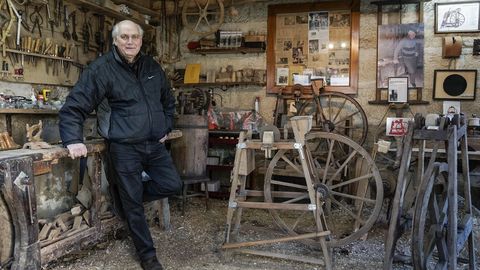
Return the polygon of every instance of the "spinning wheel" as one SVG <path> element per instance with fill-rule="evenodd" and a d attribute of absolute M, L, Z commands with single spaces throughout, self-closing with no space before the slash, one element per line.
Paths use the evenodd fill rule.
<path fill-rule="evenodd" d="M 0 268 L 2 268 L 9 260 L 13 255 L 13 235 L 14 235 L 11 216 L 10 216 L 6 205 L 2 197 L 0 195 L 0 229 L 1 227 L 0 234 Z"/>
<path fill-rule="evenodd" d="M 463 116 L 455 115 L 449 123 L 445 124 L 447 118 L 440 118 L 439 130 L 428 130 L 423 124 L 426 120 L 420 115 L 415 115 L 415 122 L 410 122 L 408 133 L 405 138 L 398 178 L 392 206 L 392 211 L 387 238 L 385 245 L 384 269 L 392 269 L 397 241 L 408 226 L 408 215 L 410 207 L 407 198 L 412 197 L 407 194 L 406 175 L 410 169 L 414 142 L 418 143 L 417 166 L 417 178 L 414 184 L 418 186 L 415 196 L 415 205 L 411 207 L 413 214 L 412 245 L 412 253 L 414 268 L 422 270 L 431 269 L 457 269 L 458 257 L 462 250 L 468 250 L 468 259 L 464 262 L 469 264 L 469 269 L 475 269 L 473 225 L 468 157 L 468 148 L 466 134 L 466 124 Z M 464 199 L 460 204 L 458 198 L 457 171 L 460 160 L 464 185 L 463 189 Z M 441 163 L 437 161 L 437 154 L 441 144 L 445 144 L 446 159 L 448 163 Z M 426 151 L 425 146 L 427 141 L 433 142 L 433 148 L 428 157 L 428 167 L 424 169 L 426 162 Z"/>
<path fill-rule="evenodd" d="M 312 186 L 322 194 L 325 229 L 331 232 L 330 238 L 326 243 L 331 247 L 338 247 L 349 243 L 359 238 L 369 230 L 376 220 L 380 211 L 383 199 L 383 192 L 382 181 L 378 170 L 369 154 L 358 144 L 349 138 L 332 133 L 320 132 L 315 132 L 306 135 L 307 155 L 312 155 L 309 159 L 313 161 L 313 174 L 318 176 Z M 287 150 L 279 150 L 270 162 L 265 174 L 264 191 L 265 201 L 287 204 L 301 204 L 309 200 L 308 192 L 310 188 L 305 182 L 301 166 L 297 165 L 294 159 L 288 155 Z M 278 226 L 289 234 L 294 235 L 312 232 L 316 230 L 315 216 L 310 212 L 271 209 L 269 210 Z M 283 179 L 277 174 L 279 170 L 293 172 L 288 175 L 297 176 L 296 181 L 292 181 L 293 178 Z"/>
<path fill-rule="evenodd" d="M 447 210 L 449 206 L 448 201 L 448 171 L 447 164 L 435 163 L 433 170 L 426 172 L 425 181 L 422 181 L 419 191 L 420 196 L 418 196 L 415 205 L 415 212 L 412 237 L 417 240 L 412 242 L 412 251 L 414 266 L 415 269 L 430 269 L 426 265 L 434 266 L 435 269 L 441 269 L 446 267 L 448 259 L 447 242 Z M 438 257 L 433 256 L 434 251 L 437 253 Z"/>
<path fill-rule="evenodd" d="M 205 36 L 211 34 L 217 31 L 224 20 L 224 6 L 222 0 L 194 0 L 189 2 L 185 2 L 182 11 L 182 19 L 183 25 L 189 29 L 193 32 Z"/>
<path fill-rule="evenodd" d="M 312 130 L 331 132 L 348 137 L 361 145 L 365 142 L 368 130 L 368 124 L 366 114 L 358 102 L 354 99 L 344 94 L 336 92 L 327 92 L 320 94 L 310 101 L 308 101 L 299 109 L 299 115 L 313 115 L 313 126 Z"/>

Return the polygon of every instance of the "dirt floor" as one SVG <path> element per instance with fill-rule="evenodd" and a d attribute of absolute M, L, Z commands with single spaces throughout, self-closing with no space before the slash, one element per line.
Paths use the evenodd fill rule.
<path fill-rule="evenodd" d="M 210 199 L 210 209 L 206 212 L 203 198 L 190 198 L 184 215 L 182 215 L 180 200 L 176 199 L 170 201 L 172 230 L 164 231 L 157 226 L 151 226 L 152 235 L 157 247 L 157 254 L 165 269 L 187 269 L 220 270 L 234 269 L 250 270 L 271 269 L 279 270 L 324 269 L 323 266 L 306 263 L 241 254 L 227 254 L 220 249 L 224 239 L 224 231 L 227 207 L 227 200 Z M 124 232 L 118 232 L 90 250 L 85 250 L 66 256 L 51 264 L 44 269 L 58 270 L 63 269 L 141 269 L 131 241 Z M 381 216 L 378 223 L 373 227 L 365 241 L 360 240 L 344 247 L 333 249 L 333 269 L 382 269 L 385 233 L 388 228 Z M 261 210 L 250 210 L 245 215 L 245 221 L 242 225 L 240 237 L 247 239 L 259 237 L 263 239 L 276 235 L 276 230 L 268 213 Z M 321 252 L 303 244 L 290 242 L 271 246 L 266 250 L 321 258 Z M 480 267 L 480 218 L 477 214 L 474 220 L 474 226 L 477 250 L 476 251 L 477 268 Z M 399 240 L 398 252 L 410 253 L 408 234 Z M 395 264 L 393 269 L 412 269 L 410 265 L 400 264 Z M 467 265 L 459 264 L 457 269 L 468 269 Z"/>

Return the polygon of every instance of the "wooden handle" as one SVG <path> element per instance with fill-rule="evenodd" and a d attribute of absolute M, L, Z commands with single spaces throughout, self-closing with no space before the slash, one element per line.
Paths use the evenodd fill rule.
<path fill-rule="evenodd" d="M 37 39 L 37 41 L 34 51 L 36 53 L 40 53 L 41 51 L 42 40 L 41 39 Z"/>
<path fill-rule="evenodd" d="M 25 47 L 26 51 L 31 52 L 32 41 L 32 37 L 28 36 L 30 37 L 27 37 L 27 41 L 26 48 Z"/>

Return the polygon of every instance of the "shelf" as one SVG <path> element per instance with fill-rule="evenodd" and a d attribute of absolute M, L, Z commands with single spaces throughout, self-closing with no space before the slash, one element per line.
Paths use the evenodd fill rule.
<path fill-rule="evenodd" d="M 209 129 L 209 135 L 231 135 L 238 136 L 241 131 L 245 131 L 243 130 L 229 130 L 213 129 Z"/>
<path fill-rule="evenodd" d="M 189 84 L 181 83 L 173 83 L 174 88 L 175 87 L 206 87 L 215 86 L 219 87 L 223 86 L 227 87 L 232 86 L 246 86 L 250 85 L 261 86 L 265 86 L 266 84 L 262 82 L 263 83 L 257 82 L 218 82 L 212 83 L 202 82 L 200 83 L 187 83 Z"/>
<path fill-rule="evenodd" d="M 374 105 L 388 105 L 393 103 L 386 101 L 388 100 L 374 100 L 372 101 L 368 101 L 369 104 Z M 411 100 L 413 101 L 408 101 L 407 104 L 412 105 L 427 105 L 430 103 L 427 101 L 423 101 Z"/>
<path fill-rule="evenodd" d="M 190 50 L 191 53 L 199 54 L 203 55 L 212 54 L 237 54 L 258 53 L 265 53 L 266 50 L 262 48 L 253 48 L 241 47 L 239 48 L 220 48 L 202 49 L 198 49 Z"/>
<path fill-rule="evenodd" d="M 229 170 L 233 168 L 233 165 L 207 165 L 207 169 L 214 170 Z"/>
<path fill-rule="evenodd" d="M 82 65 L 78 63 L 74 60 L 70 58 L 59 57 L 47 55 L 36 53 L 32 53 L 18 50 L 12 49 L 5 49 L 6 52 L 18 54 L 28 56 L 33 56 L 41 58 L 45 58 L 55 60 L 63 61 L 72 63 L 76 66 L 83 67 Z"/>
<path fill-rule="evenodd" d="M 384 0 L 382 1 L 375 1 L 371 2 L 371 4 L 376 5 L 395 5 L 412 4 L 416 4 L 422 2 L 429 2 L 432 0 Z"/>
<path fill-rule="evenodd" d="M 0 109 L 0 114 L 58 114 L 58 110 L 46 109 L 16 109 L 2 108 L 4 109 Z"/>
<path fill-rule="evenodd" d="M 144 30 L 150 29 L 154 29 L 154 26 L 145 23 L 145 21 L 137 18 L 126 15 L 109 8 L 95 4 L 95 3 L 87 1 L 88 0 L 66 0 L 69 2 L 86 8 L 95 12 L 96 13 L 100 13 L 107 16 L 121 20 L 125 20 L 126 19 L 131 20 L 145 28 Z"/>
<path fill-rule="evenodd" d="M 235 145 L 238 143 L 238 139 L 237 138 L 233 139 L 221 139 L 217 137 L 210 137 L 209 139 L 209 143 L 210 147 L 215 147 L 229 145 Z"/>

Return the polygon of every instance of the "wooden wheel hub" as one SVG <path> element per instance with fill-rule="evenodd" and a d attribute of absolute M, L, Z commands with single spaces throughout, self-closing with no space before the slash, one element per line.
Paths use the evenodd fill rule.
<path fill-rule="evenodd" d="M 322 183 L 316 185 L 316 192 L 319 193 L 320 200 L 324 200 L 330 196 L 330 190 L 328 186 Z"/>

